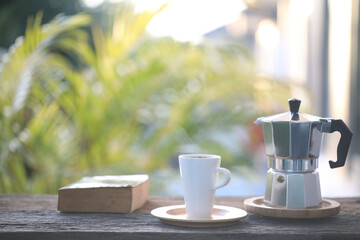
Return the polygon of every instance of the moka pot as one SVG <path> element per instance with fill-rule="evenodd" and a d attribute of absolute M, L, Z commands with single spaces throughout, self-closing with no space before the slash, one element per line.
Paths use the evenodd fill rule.
<path fill-rule="evenodd" d="M 264 199 L 265 204 L 269 206 L 282 206 L 288 208 L 301 209 L 319 206 L 322 198 L 318 170 L 318 160 L 322 143 L 323 133 L 332 133 L 336 131 L 340 132 L 341 136 L 337 149 L 337 161 L 329 161 L 330 168 L 335 168 L 344 166 L 352 137 L 352 133 L 342 120 L 338 119 L 323 118 L 301 113 L 298 113 L 301 101 L 296 99 L 289 99 L 290 112 L 259 118 L 254 122 L 261 127 L 263 133 L 265 146 L 269 169 L 267 173 L 265 194 Z"/>

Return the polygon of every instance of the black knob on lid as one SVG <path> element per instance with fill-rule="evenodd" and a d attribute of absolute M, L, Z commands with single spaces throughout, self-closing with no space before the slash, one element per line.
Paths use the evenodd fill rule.
<path fill-rule="evenodd" d="M 288 102 L 289 102 L 290 112 L 292 113 L 292 117 L 291 120 L 299 120 L 299 116 L 298 113 L 301 102 L 302 101 L 294 98 L 293 99 L 289 99 Z"/>

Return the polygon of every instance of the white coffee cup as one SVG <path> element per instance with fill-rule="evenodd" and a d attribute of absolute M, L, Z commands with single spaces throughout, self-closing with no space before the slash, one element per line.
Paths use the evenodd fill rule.
<path fill-rule="evenodd" d="M 186 154 L 179 156 L 179 162 L 182 185 L 186 209 L 187 216 L 189 219 L 202 218 L 211 218 L 213 207 L 215 192 L 215 190 L 225 186 L 231 181 L 231 175 L 230 171 L 224 168 L 220 168 L 221 158 L 220 156 L 207 154 Z M 216 185 L 218 178 L 218 172 L 224 173 L 225 177 L 224 181 L 221 183 Z"/>

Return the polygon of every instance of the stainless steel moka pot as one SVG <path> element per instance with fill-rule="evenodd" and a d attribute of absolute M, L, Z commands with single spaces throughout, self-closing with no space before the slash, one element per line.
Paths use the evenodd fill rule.
<path fill-rule="evenodd" d="M 323 137 L 323 133 L 331 133 L 335 131 L 339 131 L 341 135 L 337 150 L 337 161 L 329 161 L 330 167 L 335 168 L 344 166 L 352 136 L 352 133 L 342 120 L 338 119 L 322 118 L 298 112 L 301 101 L 296 99 L 289 99 L 290 112 L 259 118 L 254 122 L 261 127 L 263 133 L 269 169 L 267 173 L 265 194 L 264 199 L 265 204 L 269 206 L 282 206 L 288 208 L 301 209 L 319 206 L 322 200 L 318 171 L 317 173 L 318 161 Z"/>

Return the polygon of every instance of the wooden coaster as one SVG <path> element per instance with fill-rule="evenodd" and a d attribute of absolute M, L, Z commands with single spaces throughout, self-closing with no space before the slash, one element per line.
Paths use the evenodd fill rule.
<path fill-rule="evenodd" d="M 256 197 L 252 198 L 244 200 L 244 209 L 249 212 L 255 214 L 266 217 L 277 218 L 303 219 L 311 219 L 327 217 L 331 216 L 336 215 L 340 212 L 340 204 L 334 200 L 326 199 L 322 199 L 320 206 L 318 207 L 302 209 L 289 209 L 285 207 L 271 207 L 264 204 L 264 197 Z"/>

